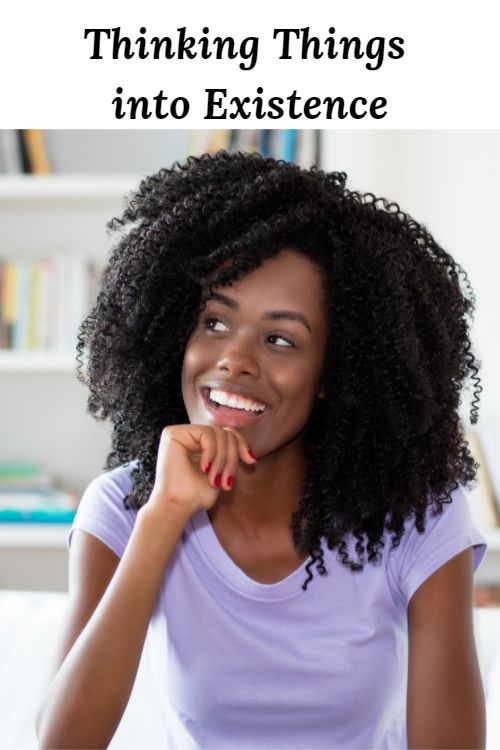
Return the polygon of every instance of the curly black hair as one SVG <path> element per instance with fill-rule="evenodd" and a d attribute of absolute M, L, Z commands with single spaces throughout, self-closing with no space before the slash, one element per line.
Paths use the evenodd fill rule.
<path fill-rule="evenodd" d="M 98 420 L 112 419 L 112 445 L 104 470 L 136 460 L 131 494 L 124 500 L 126 509 L 145 505 L 153 488 L 159 438 L 165 425 L 189 422 L 181 391 L 181 371 L 186 343 L 197 323 L 205 289 L 232 283 L 287 247 L 300 251 L 322 268 L 329 326 L 324 362 L 323 386 L 325 397 L 311 415 L 306 430 L 311 455 L 299 509 L 291 515 L 290 530 L 296 550 L 310 556 L 304 590 L 312 579 L 311 566 L 315 563 L 320 576 L 326 574 L 320 538 L 326 537 L 329 550 L 338 547 L 337 559 L 354 571 L 363 570 L 366 537 L 367 562 L 380 563 L 384 529 L 393 532 L 392 549 L 400 544 L 406 519 L 414 515 L 416 528 L 423 534 L 428 505 L 438 514 L 459 484 L 471 485 L 478 467 L 469 451 L 458 409 L 462 387 L 469 377 L 475 384 L 469 419 L 477 421 L 480 390 L 479 365 L 472 352 L 468 329 L 476 301 L 466 272 L 433 238 L 425 227 L 386 199 L 346 189 L 346 173 L 326 172 L 315 166 L 309 169 L 257 154 L 220 152 L 190 158 L 143 180 L 120 218 L 111 219 L 108 228 L 121 233 L 101 277 L 96 304 L 81 325 L 77 345 L 77 379 L 89 388 L 88 410 Z M 347 551 L 347 534 L 355 536 L 358 560 L 351 560 Z M 84 347 L 88 348 L 86 374 L 82 374 Z"/>

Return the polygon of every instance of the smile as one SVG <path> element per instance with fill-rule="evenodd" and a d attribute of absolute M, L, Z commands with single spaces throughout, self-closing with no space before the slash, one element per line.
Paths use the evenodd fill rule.
<path fill-rule="evenodd" d="M 246 398 L 234 393 L 220 389 L 211 389 L 207 387 L 202 387 L 201 392 L 206 409 L 216 424 L 227 426 L 241 427 L 253 424 L 260 419 L 270 409 L 266 404 Z"/>

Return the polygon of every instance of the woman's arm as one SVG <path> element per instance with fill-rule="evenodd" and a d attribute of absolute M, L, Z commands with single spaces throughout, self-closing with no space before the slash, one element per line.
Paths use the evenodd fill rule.
<path fill-rule="evenodd" d="M 421 750 L 431 748 L 435 750 L 453 749 L 484 750 L 486 738 L 485 701 L 474 639 L 472 610 L 473 572 L 473 548 L 469 547 L 451 559 L 426 580 L 414 593 L 408 607 L 409 652 L 407 710 L 408 748 Z"/>
<path fill-rule="evenodd" d="M 66 657 L 49 687 L 37 718 L 37 732 L 40 748 L 105 748 L 113 737 L 128 702 L 137 672 L 147 630 L 164 573 L 189 516 L 184 510 L 177 506 L 165 509 L 165 514 L 152 513 L 147 505 L 139 511 L 135 526 L 124 554 L 101 600 Z"/>

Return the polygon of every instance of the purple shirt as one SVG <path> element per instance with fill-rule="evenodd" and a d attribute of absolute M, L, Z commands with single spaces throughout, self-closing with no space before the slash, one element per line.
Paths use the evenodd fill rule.
<path fill-rule="evenodd" d="M 486 553 L 486 539 L 473 527 L 466 497 L 461 487 L 453 493 L 453 503 L 443 506 L 443 514 L 433 517 L 428 509 L 425 534 L 420 535 L 410 519 L 399 547 L 389 552 L 392 536 L 387 532 L 381 565 L 366 563 L 363 572 L 352 573 L 322 541 L 328 575 L 321 578 L 313 565 L 314 577 L 305 592 L 301 587 L 306 578 L 305 563 L 285 579 L 270 585 L 253 581 L 232 561 L 218 540 L 206 511 L 197 512 L 187 524 L 166 571 L 144 644 L 155 676 L 165 724 L 167 749 L 309 750 L 407 748 L 406 715 L 407 660 L 408 656 L 407 607 L 413 592 L 437 569 L 468 546 L 474 546 L 474 571 Z M 70 546 L 72 530 L 79 528 L 91 533 L 122 557 L 138 512 L 125 510 L 122 498 L 130 492 L 133 461 L 95 478 L 84 493 L 66 544 Z M 352 560 L 358 560 L 351 536 L 348 547 Z"/>

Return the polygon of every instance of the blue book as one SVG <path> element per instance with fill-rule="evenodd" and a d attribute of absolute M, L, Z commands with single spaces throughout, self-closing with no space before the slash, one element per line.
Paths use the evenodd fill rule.
<path fill-rule="evenodd" d="M 270 131 L 265 129 L 261 131 L 261 140 L 260 151 L 262 156 L 266 157 L 270 156 Z"/>
<path fill-rule="evenodd" d="M 21 260 L 17 263 L 16 286 L 16 313 L 13 328 L 13 334 L 12 348 L 15 350 L 25 350 L 28 346 L 28 336 L 30 293 L 30 262 L 25 260 Z"/>
<path fill-rule="evenodd" d="M 282 131 L 282 138 L 281 153 L 280 158 L 290 162 L 294 162 L 296 157 L 297 134 L 297 130 L 291 129 L 286 129 Z"/>
<path fill-rule="evenodd" d="M 12 488 L 3 487 L 0 491 L 0 523 L 72 523 L 77 509 L 77 499 L 76 495 L 51 488 L 44 488 L 33 490 L 12 487 Z"/>

